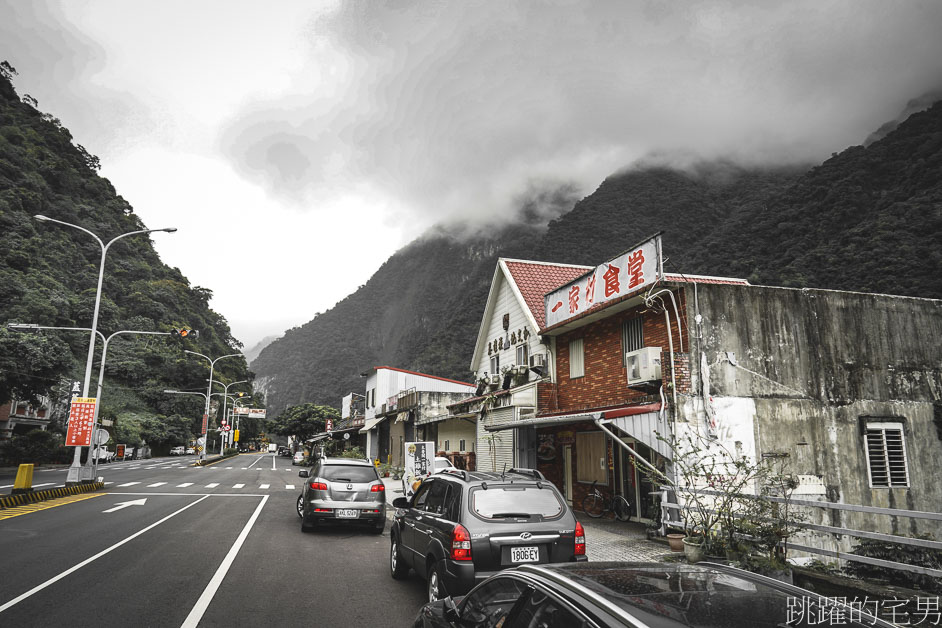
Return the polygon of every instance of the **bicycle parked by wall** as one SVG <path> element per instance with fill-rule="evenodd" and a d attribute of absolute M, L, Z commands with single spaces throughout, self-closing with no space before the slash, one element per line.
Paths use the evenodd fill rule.
<path fill-rule="evenodd" d="M 593 518 L 599 518 L 609 512 L 613 512 L 616 518 L 620 521 L 626 521 L 630 518 L 631 510 L 629 502 L 621 495 L 617 493 L 613 493 L 610 499 L 607 499 L 597 487 L 597 481 L 592 483 L 591 492 L 582 500 L 582 510 L 588 515 Z"/>

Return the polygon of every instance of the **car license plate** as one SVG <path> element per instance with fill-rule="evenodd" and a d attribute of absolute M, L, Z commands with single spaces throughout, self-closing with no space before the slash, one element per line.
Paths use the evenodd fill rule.
<path fill-rule="evenodd" d="M 358 518 L 359 511 L 355 509 L 337 509 L 336 514 L 337 518 Z"/>
<path fill-rule="evenodd" d="M 529 546 L 527 547 L 511 547 L 511 561 L 514 563 L 537 562 L 539 561 L 539 552 L 538 547 Z"/>

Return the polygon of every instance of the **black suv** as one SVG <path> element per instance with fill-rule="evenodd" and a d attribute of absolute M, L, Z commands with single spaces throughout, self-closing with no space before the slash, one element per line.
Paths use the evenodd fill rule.
<path fill-rule="evenodd" d="M 527 563 L 554 563 L 586 560 L 584 531 L 558 490 L 539 471 L 528 469 L 512 469 L 503 473 L 446 470 L 425 480 L 410 499 L 400 497 L 392 502 L 396 510 L 391 529 L 390 567 L 393 578 L 400 579 L 406 576 L 410 567 L 427 579 L 429 601 L 451 595 L 462 595 L 485 579 L 504 568 Z"/>

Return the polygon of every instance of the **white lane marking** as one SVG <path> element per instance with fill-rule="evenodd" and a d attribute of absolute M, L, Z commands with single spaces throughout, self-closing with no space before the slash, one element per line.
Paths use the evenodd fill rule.
<path fill-rule="evenodd" d="M 181 628 L 196 628 L 205 612 L 208 608 L 249 533 L 258 518 L 268 499 L 268 495 L 264 496 L 214 575 L 204 591 L 183 623 Z"/>
<path fill-rule="evenodd" d="M 106 481 L 108 482 L 104 482 L 104 486 L 110 485 L 115 483 L 112 481 Z"/>
<path fill-rule="evenodd" d="M 186 482 L 188 483 L 184 483 L 177 485 L 177 488 L 185 488 L 193 485 L 193 483 L 192 483 Z"/>
<path fill-rule="evenodd" d="M 295 485 L 291 484 L 286 484 L 285 487 L 286 490 L 293 490 L 295 487 Z"/>
<path fill-rule="evenodd" d="M 260 484 L 259 488 L 262 489 L 269 489 L 270 485 L 271 484 Z"/>
<path fill-rule="evenodd" d="M 232 486 L 234 487 L 231 488 L 239 489 L 244 488 L 245 484 L 243 483 L 238 483 Z"/>
<path fill-rule="evenodd" d="M 263 456 L 259 456 L 255 461 L 250 464 L 248 468 L 250 469 L 261 460 L 265 457 Z"/>
<path fill-rule="evenodd" d="M 147 488 L 153 488 L 161 486 L 166 484 L 166 482 L 158 482 L 148 485 L 147 484 Z"/>
<path fill-rule="evenodd" d="M 241 467 L 241 470 L 246 470 L 249 468 L 245 467 Z"/>
<path fill-rule="evenodd" d="M 0 489 L 6 488 L 10 488 L 14 486 L 15 485 L 12 484 L 8 485 L 4 485 L 0 486 Z"/>
<path fill-rule="evenodd" d="M 50 486 L 56 483 L 42 483 L 40 484 L 35 484 L 31 486 L 34 488 L 45 486 Z"/>
<path fill-rule="evenodd" d="M 272 470 L 276 470 L 276 456 L 274 455 L 272 455 Z"/>
<path fill-rule="evenodd" d="M 0 606 L 0 613 L 8 609 L 67 576 L 88 564 L 107 554 L 184 511 L 208 498 L 210 495 L 206 495 L 189 504 L 158 521 L 146 527 L 123 540 L 100 552 L 41 584 Z"/>
<path fill-rule="evenodd" d="M 219 484 L 217 483 L 211 483 L 204 486 L 207 488 L 214 488 L 219 486 Z"/>
<path fill-rule="evenodd" d="M 118 485 L 118 487 L 125 487 L 132 486 L 142 483 L 140 482 L 130 482 L 126 483 Z"/>
<path fill-rule="evenodd" d="M 116 503 L 113 508 L 101 512 L 105 513 L 109 513 L 113 512 L 132 506 L 142 506 L 146 504 L 146 498 L 142 499 Z"/>
<path fill-rule="evenodd" d="M 225 469 L 230 470 L 234 468 L 235 467 L 229 466 L 227 467 L 225 467 Z"/>

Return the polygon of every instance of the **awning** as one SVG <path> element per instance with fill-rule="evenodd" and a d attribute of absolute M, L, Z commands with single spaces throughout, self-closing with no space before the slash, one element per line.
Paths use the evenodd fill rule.
<path fill-rule="evenodd" d="M 366 433 L 373 429 L 377 426 L 388 417 L 386 415 L 381 417 L 377 417 L 373 419 L 368 419 L 363 427 L 359 431 L 359 433 Z"/>
<path fill-rule="evenodd" d="M 544 427 L 550 425 L 573 423 L 587 421 L 592 421 L 602 418 L 602 412 L 595 412 L 593 413 L 584 413 L 554 416 L 520 420 L 494 426 L 484 426 L 485 430 L 491 432 L 528 427 Z"/>
<path fill-rule="evenodd" d="M 485 430 L 490 432 L 527 427 L 544 427 L 549 425 L 573 423 L 585 421 L 592 421 L 604 419 L 614 419 L 620 417 L 656 412 L 661 408 L 660 403 L 637 406 L 630 406 L 611 410 L 534 418 L 521 420 L 495 426 L 484 426 Z"/>
<path fill-rule="evenodd" d="M 361 429 L 361 426 L 350 426 L 349 427 L 345 427 L 333 429 L 328 432 L 332 434 L 335 433 L 340 433 L 357 431 Z"/>
<path fill-rule="evenodd" d="M 329 438 L 329 433 L 325 432 L 314 435 L 312 438 L 306 440 L 304 444 L 309 444 L 323 440 Z"/>

